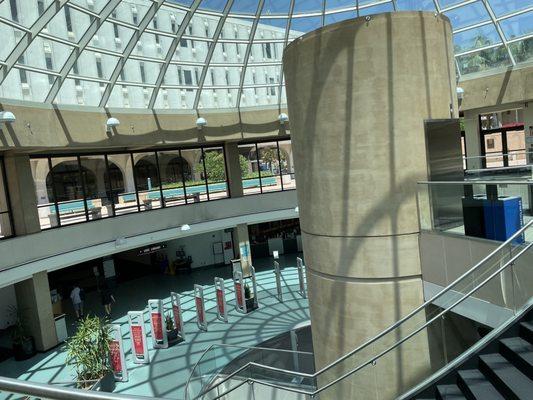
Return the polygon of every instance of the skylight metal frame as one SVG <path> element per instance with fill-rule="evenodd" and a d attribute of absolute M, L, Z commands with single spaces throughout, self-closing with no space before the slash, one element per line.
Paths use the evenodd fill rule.
<path fill-rule="evenodd" d="M 146 106 L 151 110 L 155 107 L 160 89 L 189 89 L 196 90 L 191 108 L 197 112 L 201 105 L 203 90 L 230 89 L 238 91 L 234 109 L 240 111 L 244 89 L 277 87 L 277 106 L 281 110 L 284 103 L 283 91 L 284 79 L 281 60 L 267 61 L 250 61 L 253 44 L 283 43 L 283 49 L 291 42 L 294 22 L 301 19 L 319 17 L 323 27 L 327 16 L 351 12 L 356 16 L 363 10 L 381 5 L 391 4 L 394 10 L 398 10 L 398 0 L 378 0 L 363 4 L 356 0 L 350 5 L 328 10 L 326 0 L 322 0 L 320 9 L 307 12 L 295 12 L 295 0 L 287 0 L 288 12 L 268 14 L 264 10 L 265 0 L 258 0 L 255 13 L 230 12 L 236 0 L 227 0 L 221 10 L 202 9 L 202 0 L 195 0 L 189 5 L 180 4 L 167 0 L 137 0 L 145 3 L 148 9 L 138 26 L 122 19 L 112 17 L 112 13 L 120 5 L 120 0 L 110 0 L 97 12 L 68 0 L 53 0 L 44 11 L 29 27 L 0 15 L 1 23 L 21 32 L 21 36 L 4 60 L 0 62 L 0 85 L 14 68 L 55 77 L 45 99 L 45 103 L 54 103 L 66 80 L 73 79 L 104 84 L 105 88 L 97 104 L 105 108 L 116 85 L 152 88 L 152 92 Z M 472 4 L 481 3 L 487 18 L 453 30 L 453 35 L 493 24 L 500 40 L 483 47 L 459 51 L 455 55 L 456 73 L 460 76 L 458 58 L 502 46 L 506 49 L 510 65 L 518 65 L 511 44 L 533 38 L 533 32 L 514 38 L 507 38 L 500 23 L 504 20 L 533 12 L 533 3 L 521 9 L 497 16 L 488 0 L 464 0 L 447 7 L 441 7 L 439 0 L 432 0 L 436 14 L 446 13 Z M 66 46 L 71 50 L 66 60 L 57 71 L 17 62 L 37 37 Z M 75 42 L 51 34 L 45 28 L 66 5 L 79 12 L 87 15 L 92 19 L 80 40 Z M 74 74 L 72 70 L 78 58 L 87 51 L 107 55 L 118 59 L 109 79 L 99 78 Z M 91 46 L 91 41 L 106 21 L 133 31 L 123 51 Z M 144 83 L 120 80 L 121 72 L 129 59 L 161 65 L 155 83 Z M 171 38 L 170 46 L 164 59 L 132 53 L 144 33 Z M 207 43 L 209 47 L 205 61 L 182 61 L 173 57 L 180 40 L 186 40 Z M 169 65 L 198 67 L 200 74 L 195 85 L 163 84 Z M 163 5 L 167 8 L 185 14 L 175 33 L 151 27 L 152 19 Z M 209 68 L 241 68 L 241 74 L 238 85 L 207 85 L 206 80 Z M 219 18 L 213 37 L 205 37 L 186 34 L 187 27 L 195 15 Z M 229 43 L 247 46 L 242 62 L 214 62 L 214 53 L 218 43 Z M 279 81 L 274 83 L 254 84 L 245 84 L 248 67 L 279 67 Z M 222 38 L 221 33 L 228 18 L 242 20 L 251 23 L 249 39 Z M 259 24 L 266 19 L 271 20 L 280 19 L 287 20 L 283 38 L 255 38 Z"/>

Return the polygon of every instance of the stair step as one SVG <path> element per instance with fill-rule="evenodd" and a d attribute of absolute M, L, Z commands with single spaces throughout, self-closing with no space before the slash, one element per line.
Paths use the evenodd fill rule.
<path fill-rule="evenodd" d="M 437 399 L 442 400 L 466 400 L 466 398 L 457 385 L 450 384 L 452 385 L 437 385 Z"/>
<path fill-rule="evenodd" d="M 491 383 L 487 379 L 483 373 L 476 369 L 471 370 L 464 370 L 458 371 L 458 385 L 462 391 L 466 394 L 467 398 L 474 400 L 506 400 Z"/>
<path fill-rule="evenodd" d="M 500 340 L 500 353 L 522 372 L 525 376 L 533 376 L 533 344 L 520 337 L 515 337 L 513 338 L 508 338 Z"/>
<path fill-rule="evenodd" d="M 531 322 L 521 322 L 520 325 L 520 336 L 524 339 L 533 344 L 533 323 Z"/>
<path fill-rule="evenodd" d="M 524 374 L 499 353 L 479 355 L 479 368 L 483 373 L 506 399 L 525 400 L 530 399 L 533 392 L 533 383 L 531 379 Z"/>

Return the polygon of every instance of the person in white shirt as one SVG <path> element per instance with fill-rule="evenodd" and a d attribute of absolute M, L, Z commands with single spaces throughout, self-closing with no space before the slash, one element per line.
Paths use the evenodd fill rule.
<path fill-rule="evenodd" d="M 82 290 L 78 287 L 80 286 L 75 285 L 70 294 L 70 296 L 76 315 L 77 319 L 79 319 L 83 317 L 83 295 Z"/>

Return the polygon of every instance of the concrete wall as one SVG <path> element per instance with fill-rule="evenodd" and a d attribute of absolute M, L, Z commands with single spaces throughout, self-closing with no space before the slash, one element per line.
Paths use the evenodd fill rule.
<path fill-rule="evenodd" d="M 30 102 L 0 101 L 0 110 L 8 110 L 14 113 L 17 119 L 14 123 L 2 126 L 0 132 L 0 150 L 59 149 L 101 148 L 120 147 L 189 144 L 281 136 L 286 135 L 289 127 L 284 127 L 278 122 L 279 108 L 275 107 L 261 109 L 241 110 L 240 114 L 232 110 L 221 110 L 203 111 L 202 115 L 209 124 L 200 132 L 196 126 L 197 113 L 192 110 L 183 111 L 110 109 L 91 107 L 55 106 Z M 118 118 L 121 125 L 107 133 L 106 121 L 111 116 Z"/>
<path fill-rule="evenodd" d="M 244 223 L 258 223 L 274 220 L 294 218 L 298 215 L 294 210 L 297 204 L 295 191 L 269 193 L 258 196 L 249 196 L 233 199 L 227 199 L 132 214 L 49 230 L 34 234 L 14 238 L 0 242 L 0 287 L 31 276 L 38 271 L 58 269 L 81 262 L 154 243 L 168 241 L 173 239 L 232 227 Z M 185 223 L 191 225 L 191 231 L 182 231 L 179 227 Z M 115 240 L 126 236 L 126 243 L 116 245 Z"/>
<path fill-rule="evenodd" d="M 520 103 L 528 102 L 533 100 L 533 66 L 511 69 L 497 74 L 491 73 L 474 76 L 459 80 L 459 84 L 464 90 L 464 97 L 461 104 L 461 110 L 465 111 L 470 110 L 486 108 L 507 104 Z"/>
<path fill-rule="evenodd" d="M 457 113 L 453 51 L 450 22 L 446 18 L 427 13 L 404 12 L 391 14 L 387 13 L 334 24 L 308 34 L 290 44 L 283 55 L 298 191 L 303 242 L 306 259 L 309 296 L 316 364 L 320 368 L 344 354 L 393 323 L 423 301 L 418 250 L 418 223 L 415 190 L 416 182 L 427 178 L 424 120 L 450 118 L 450 105 Z M 421 335 L 398 351 L 391 353 L 374 368 L 357 375 L 323 396 L 330 399 L 359 397 L 369 399 L 394 397 L 426 371 L 429 365 L 427 338 Z M 358 357 L 332 372 L 327 380 L 367 359 Z M 375 380 L 388 383 L 378 388 L 367 383 Z M 366 354 L 373 354 L 381 348 L 383 342 Z"/>
<path fill-rule="evenodd" d="M 223 254 L 213 254 L 213 243 L 218 242 L 222 242 L 224 250 L 224 242 L 231 241 L 231 232 L 226 232 L 219 230 L 198 235 L 181 238 L 168 242 L 166 251 L 170 264 L 176 259 L 176 251 L 183 247 L 187 257 L 191 256 L 193 262 L 191 266 L 193 269 L 208 266 L 220 264 L 229 264 L 233 256 L 233 248 L 223 251 Z"/>

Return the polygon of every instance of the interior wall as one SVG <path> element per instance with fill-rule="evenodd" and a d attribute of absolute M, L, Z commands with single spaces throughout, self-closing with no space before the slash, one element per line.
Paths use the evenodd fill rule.
<path fill-rule="evenodd" d="M 231 232 L 221 231 L 210 232 L 198 235 L 186 237 L 174 240 L 167 243 L 168 246 L 166 250 L 170 264 L 176 259 L 176 251 L 183 247 L 186 255 L 192 257 L 192 269 L 197 268 L 214 265 L 223 264 L 229 264 L 233 256 L 233 247 L 225 249 L 227 242 L 232 243 Z M 213 243 L 222 243 L 222 254 L 214 254 Z"/>

